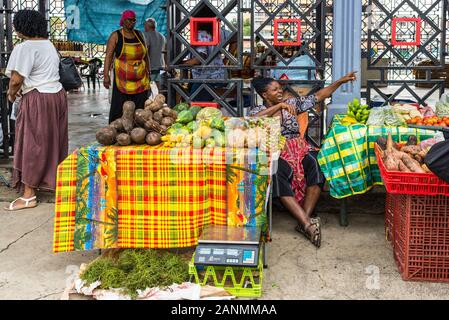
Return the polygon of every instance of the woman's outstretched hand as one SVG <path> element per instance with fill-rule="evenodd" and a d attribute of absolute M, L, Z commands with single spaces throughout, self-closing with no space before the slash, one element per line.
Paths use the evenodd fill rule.
<path fill-rule="evenodd" d="M 351 72 L 346 75 L 339 80 L 343 83 L 345 83 L 355 81 L 357 79 L 356 75 L 357 71 L 353 72 Z"/>

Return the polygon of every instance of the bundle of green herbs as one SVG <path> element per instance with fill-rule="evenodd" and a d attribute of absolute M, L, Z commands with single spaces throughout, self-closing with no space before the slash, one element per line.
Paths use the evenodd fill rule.
<path fill-rule="evenodd" d="M 103 256 L 89 264 L 79 277 L 89 285 L 96 281 L 102 282 L 99 288 L 103 289 L 122 288 L 125 294 L 130 295 L 134 300 L 138 295 L 137 290 L 143 290 L 147 288 L 156 287 L 164 288 L 175 283 L 179 284 L 188 280 L 188 263 L 185 257 L 170 252 L 164 251 L 140 249 L 127 249 L 114 256 Z"/>

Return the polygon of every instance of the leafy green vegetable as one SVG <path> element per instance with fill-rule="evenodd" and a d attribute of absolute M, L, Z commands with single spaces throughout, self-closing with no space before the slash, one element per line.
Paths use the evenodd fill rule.
<path fill-rule="evenodd" d="M 178 113 L 180 113 L 181 112 L 189 109 L 189 104 L 184 102 L 185 103 L 180 103 L 176 105 L 173 109 L 174 110 Z"/>
<path fill-rule="evenodd" d="M 137 298 L 137 290 L 142 290 L 153 287 L 166 287 L 175 283 L 179 284 L 188 280 L 188 266 L 187 259 L 183 259 L 180 255 L 164 251 L 136 249 L 129 249 L 123 251 L 115 257 L 104 257 L 94 260 L 80 276 L 89 285 L 98 280 L 101 281 L 100 289 L 120 288 L 123 289 L 125 294 L 129 294 L 133 299 Z"/>
<path fill-rule="evenodd" d="M 188 124 L 189 122 L 193 121 L 194 118 L 192 112 L 189 110 L 183 110 L 185 111 L 181 111 L 178 115 L 176 122 L 184 124 Z"/>
<path fill-rule="evenodd" d="M 194 117 L 195 120 L 198 114 L 202 109 L 200 106 L 194 106 L 189 109 L 192 113 Z"/>

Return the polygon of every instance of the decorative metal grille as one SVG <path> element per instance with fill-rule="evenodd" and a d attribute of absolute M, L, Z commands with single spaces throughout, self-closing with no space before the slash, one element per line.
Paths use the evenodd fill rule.
<path fill-rule="evenodd" d="M 167 11 L 168 9 L 168 37 L 167 41 L 168 47 L 168 63 L 170 68 L 188 69 L 193 67 L 183 64 L 183 60 L 187 58 L 194 57 L 200 61 L 200 65 L 195 66 L 195 68 L 217 68 L 209 63 L 219 56 L 224 56 L 229 61 L 223 68 L 230 69 L 242 69 L 243 25 L 243 19 L 240 0 L 203 0 L 199 1 L 191 0 L 168 0 Z M 195 47 L 191 45 L 190 17 L 196 17 L 203 7 L 208 7 L 220 21 L 220 29 L 225 29 L 230 31 L 228 40 L 220 43 L 212 53 L 204 60 Z M 237 40 L 237 52 L 233 53 L 229 52 L 227 48 L 232 39 Z"/>
<path fill-rule="evenodd" d="M 368 60 L 368 69 L 380 70 L 380 79 L 369 79 L 367 86 L 367 101 L 371 102 L 371 94 L 375 92 L 384 99 L 386 104 L 398 97 L 400 93 L 406 91 L 415 98 L 418 103 L 425 104 L 427 99 L 439 89 L 440 96 L 444 91 L 444 79 L 431 79 L 432 70 L 444 68 L 447 45 L 447 36 L 446 32 L 447 22 L 447 0 L 369 0 L 364 16 L 367 30 L 367 44 L 366 53 Z M 417 18 L 421 19 L 420 45 L 396 46 L 393 42 L 393 22 L 394 18 Z M 416 39 L 416 23 L 398 23 L 397 32 L 399 41 L 412 42 Z M 432 86 L 429 90 L 419 96 L 412 87 L 420 82 Z M 396 90 L 388 95 L 379 88 L 389 84 Z M 415 79 L 417 70 L 425 73 L 425 78 Z M 364 42 L 362 38 L 362 47 Z"/>
<path fill-rule="evenodd" d="M 196 97 L 202 90 L 206 90 L 213 98 L 215 102 L 219 104 L 224 113 L 229 116 L 243 116 L 244 112 L 243 107 L 242 95 L 243 81 L 240 79 L 216 80 L 209 79 L 205 80 L 179 79 L 170 79 L 168 82 L 168 100 L 172 103 L 176 103 L 176 95 L 184 101 L 188 103 L 198 101 Z M 202 84 L 195 92 L 190 93 L 190 85 L 194 84 Z M 217 88 L 211 85 L 214 84 L 222 84 L 223 88 Z"/>

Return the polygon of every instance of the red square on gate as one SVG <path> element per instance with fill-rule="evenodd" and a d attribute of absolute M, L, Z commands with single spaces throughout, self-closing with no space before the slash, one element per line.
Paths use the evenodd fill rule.
<path fill-rule="evenodd" d="M 423 21 L 419 18 L 393 18 L 392 23 L 392 45 L 395 46 L 419 46 L 421 41 L 420 35 L 421 31 L 421 21 Z M 415 25 L 415 41 L 411 42 L 398 41 L 397 38 L 397 24 L 402 22 L 409 23 L 414 23 Z"/>
<path fill-rule="evenodd" d="M 192 17 L 190 19 L 190 44 L 193 46 L 214 46 L 220 44 L 220 20 L 215 17 L 210 18 Z M 198 32 L 200 24 L 210 25 L 212 32 L 212 41 L 207 42 L 203 42 L 198 40 Z"/>
<path fill-rule="evenodd" d="M 273 20 L 274 24 L 274 46 L 300 46 L 301 44 L 301 20 L 299 19 L 275 19 Z M 279 24 L 286 24 L 288 23 L 295 23 L 297 26 L 297 34 L 296 41 L 280 41 L 278 34 L 279 28 Z"/>

